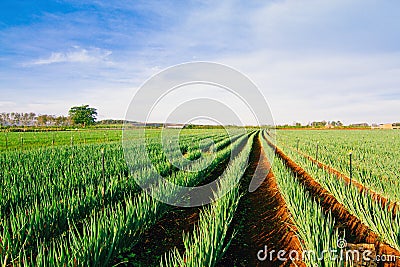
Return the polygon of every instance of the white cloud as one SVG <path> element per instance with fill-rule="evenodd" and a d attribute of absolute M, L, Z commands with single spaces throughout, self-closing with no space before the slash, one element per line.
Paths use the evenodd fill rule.
<path fill-rule="evenodd" d="M 305 123 L 316 120 L 341 120 L 346 123 L 359 122 L 383 122 L 398 121 L 398 115 L 400 111 L 400 53 L 355 54 L 313 55 L 303 55 L 292 52 L 281 53 L 273 51 L 265 50 L 238 56 L 231 56 L 222 58 L 218 61 L 237 68 L 255 82 L 268 100 L 276 121 L 280 124 L 298 121 Z"/>
<path fill-rule="evenodd" d="M 15 105 L 16 107 L 16 103 L 11 101 L 0 101 L 0 108 L 4 109 L 5 107 L 5 109 L 14 107 Z"/>
<path fill-rule="evenodd" d="M 113 63 L 109 60 L 109 56 L 113 53 L 111 51 L 98 48 L 93 48 L 87 49 L 81 48 L 78 46 L 74 46 L 73 49 L 65 52 L 52 52 L 50 56 L 46 58 L 42 58 L 34 61 L 26 65 L 45 65 L 57 63 L 98 63 L 100 62 L 109 64 Z"/>
<path fill-rule="evenodd" d="M 217 3 L 207 1 L 173 6 L 150 2 L 135 4 L 123 1 L 116 6 L 106 1 L 96 1 L 101 8 L 104 16 L 101 21 L 90 13 L 73 13 L 55 18 L 51 17 L 38 29 L 10 30 L 7 35 L 0 33 L 1 40 L 9 43 L 9 47 L 18 46 L 29 58 L 17 59 L 11 62 L 30 62 L 23 66 L 52 66 L 44 71 L 40 68 L 19 69 L 5 68 L 4 74 L 0 73 L 0 80 L 4 85 L 3 101 L 17 99 L 18 109 L 0 104 L 1 109 L 8 109 L 62 113 L 71 105 L 86 103 L 96 106 L 102 118 L 122 118 L 133 93 L 126 88 L 136 88 L 153 74 L 166 67 L 195 59 L 227 64 L 243 72 L 257 84 L 266 96 L 278 123 L 289 123 L 296 120 L 305 123 L 314 120 L 342 120 L 349 123 L 362 121 L 373 122 L 397 121 L 400 110 L 400 55 L 398 47 L 399 17 L 395 14 L 398 3 L 378 3 L 372 0 L 351 2 L 343 0 L 328 2 L 309 0 L 304 3 L 293 0 L 273 1 L 246 4 L 224 0 Z M 53 101 L 52 105 L 30 106 L 26 104 L 44 98 Z M 68 25 L 69 31 L 53 31 L 56 21 Z M 130 12 L 126 14 L 120 10 L 128 10 L 144 16 L 148 21 L 141 18 L 140 24 Z M 97 47 L 110 47 L 113 52 L 111 62 L 111 52 Z M 111 7 L 118 9 L 116 13 L 110 11 Z M 78 42 L 81 46 L 70 46 Z M 69 0 L 77 3 L 81 1 Z"/>

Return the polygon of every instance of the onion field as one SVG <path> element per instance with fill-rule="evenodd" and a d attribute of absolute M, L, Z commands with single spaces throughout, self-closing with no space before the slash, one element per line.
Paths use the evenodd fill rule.
<path fill-rule="evenodd" d="M 63 132 L 0 132 L 0 266 L 400 266 L 400 132 L 396 130 L 278 130 L 252 128 L 210 129 L 186 129 L 146 129 L 144 137 L 141 129 L 111 130 L 75 130 Z M 203 205 L 171 205 L 162 200 L 175 199 L 176 203 L 192 203 L 193 199 L 182 193 L 182 188 L 197 188 L 213 183 L 212 199 Z M 355 250 L 368 253 L 368 257 L 354 258 Z M 249 192 L 249 185 L 258 181 L 259 187 L 253 192 Z"/>

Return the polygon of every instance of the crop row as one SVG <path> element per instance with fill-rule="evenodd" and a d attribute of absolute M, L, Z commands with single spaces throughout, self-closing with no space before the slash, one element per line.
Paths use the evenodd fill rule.
<path fill-rule="evenodd" d="M 338 217 L 351 235 L 359 241 L 374 243 L 378 249 L 382 248 L 399 256 L 399 230 L 400 224 L 399 215 L 394 215 L 380 204 L 375 202 L 369 194 L 365 193 L 360 193 L 357 188 L 346 184 L 343 180 L 339 180 L 330 173 L 323 169 L 319 168 L 310 161 L 302 157 L 304 161 L 299 161 L 302 167 L 300 167 L 289 158 L 278 148 L 276 148 L 277 154 L 281 157 L 285 158 L 286 163 L 293 167 L 292 171 L 297 174 L 302 176 L 303 184 L 314 193 L 323 196 L 325 209 L 330 209 Z"/>
<path fill-rule="evenodd" d="M 121 141 L 122 136 L 121 134 L 121 130 L 97 130 L 93 131 L 89 130 L 73 130 L 69 131 L 62 131 L 40 132 L 2 132 L 0 135 L 0 151 L 8 151 L 33 149 L 53 146 L 57 146 L 85 144 L 102 143 L 106 142 Z"/>
<path fill-rule="evenodd" d="M 244 149 L 234 159 L 228 166 L 221 178 L 216 191 L 214 194 L 216 201 L 201 210 L 199 217 L 199 221 L 192 233 L 183 233 L 184 252 L 181 254 L 176 247 L 162 259 L 160 266 L 214 266 L 218 261 L 226 250 L 230 242 L 228 239 L 227 232 L 231 223 L 240 199 L 239 188 L 240 180 L 245 171 L 255 134 L 248 139 Z"/>
<path fill-rule="evenodd" d="M 65 200 L 78 198 L 86 196 L 90 197 L 102 190 L 105 175 L 107 179 L 108 189 L 112 190 L 114 186 L 130 186 L 124 182 L 129 178 L 127 164 L 124 158 L 124 152 L 122 146 L 116 143 L 103 145 L 99 144 L 59 148 L 55 149 L 50 148 L 21 152 L 0 153 L 0 177 L 2 185 L 0 192 L 1 196 L 0 205 L 0 215 L 6 215 L 17 208 L 29 208 L 32 204 L 36 206 L 53 201 L 65 203 Z M 146 158 L 144 154 L 131 163 L 131 170 L 138 170 L 147 175 L 153 171 L 153 165 L 160 174 L 171 174 L 176 168 L 169 163 L 164 153 L 169 153 L 168 150 L 164 151 L 162 147 L 150 143 L 147 147 L 146 154 L 152 161 L 150 165 L 142 160 Z M 194 145 L 193 137 L 189 137 L 186 142 Z M 136 148 L 141 141 L 137 140 L 131 149 Z M 198 136 L 197 141 L 210 136 Z M 103 174 L 102 157 L 104 157 L 105 165 Z M 175 154 L 177 158 L 182 158 L 181 153 Z M 111 191 L 110 196 L 118 197 Z"/>
<path fill-rule="evenodd" d="M 337 243 L 340 235 L 335 227 L 334 219 L 330 213 L 325 214 L 321 206 L 306 190 L 299 182 L 298 180 L 284 164 L 280 158 L 276 158 L 271 170 L 275 177 L 280 191 L 283 196 L 292 217 L 294 223 L 302 246 L 302 250 L 310 253 L 299 255 L 294 253 L 294 257 L 304 260 L 307 266 L 321 266 L 322 262 L 324 267 L 329 267 L 344 266 L 340 256 L 340 250 L 337 249 Z M 267 143 L 263 137 L 262 142 L 265 151 L 272 152 L 271 148 Z"/>
<path fill-rule="evenodd" d="M 329 166 L 331 166 L 347 176 L 351 177 L 365 186 L 393 201 L 400 201 L 400 181 L 398 178 L 398 167 L 400 164 L 400 152 L 398 148 L 400 145 L 399 131 L 298 131 L 280 131 L 277 137 L 278 144 L 288 146 L 293 149 L 297 149 Z M 352 155 L 352 169 L 350 166 L 350 151 Z"/>
<path fill-rule="evenodd" d="M 122 202 L 112 203 L 100 210 L 96 209 L 85 213 L 89 216 L 83 220 L 78 220 L 61 214 L 64 221 L 64 229 L 69 229 L 59 237 L 54 236 L 54 232 L 50 232 L 43 238 L 34 237 L 28 244 L 26 236 L 18 237 L 6 234 L 18 229 L 17 225 L 4 225 L 2 242 L 6 252 L 2 257 L 8 257 L 11 262 L 15 261 L 42 265 L 46 263 L 53 264 L 62 264 L 73 265 L 77 263 L 93 265 L 106 264 L 120 249 L 133 244 L 138 240 L 142 231 L 152 224 L 168 210 L 166 205 L 156 201 L 143 192 L 137 195 L 132 192 L 124 192 Z M 187 175 L 183 172 L 179 171 L 169 175 L 169 179 L 177 183 L 190 184 L 197 180 L 198 176 L 204 172 Z M 216 159 L 213 163 L 214 167 L 230 153 L 229 147 L 216 153 Z M 155 174 L 135 170 L 132 175 L 136 175 L 135 179 L 152 179 Z M 170 189 L 166 192 L 175 192 L 170 188 L 163 187 L 162 191 L 156 184 L 151 187 L 155 194 L 166 194 L 163 190 Z M 46 229 L 49 225 L 41 223 L 32 229 Z M 131 177 L 125 180 L 133 186 L 136 186 L 134 181 Z M 33 230 L 19 232 L 29 236 Z M 16 244 L 9 242 L 17 242 L 24 246 L 15 246 Z M 99 255 L 92 255 L 94 251 L 98 251 Z M 203 164 L 207 160 L 202 160 L 198 164 Z M 107 246 L 99 250 L 97 246 Z M 83 252 L 80 246 L 87 247 Z M 114 243 L 117 237 L 120 243 Z M 32 240 L 36 240 L 37 244 L 33 244 Z M 60 210 L 66 210 L 63 205 Z M 31 251 L 32 246 L 37 248 Z M 112 188 L 112 183 L 108 186 Z M 97 193 L 97 198 L 101 197 Z M 124 237 L 129 237 L 126 241 Z"/>

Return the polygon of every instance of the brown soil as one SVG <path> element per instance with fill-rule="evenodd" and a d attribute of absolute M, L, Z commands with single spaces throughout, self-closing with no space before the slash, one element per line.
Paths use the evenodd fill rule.
<path fill-rule="evenodd" d="M 183 250 L 182 233 L 193 231 L 194 225 L 198 221 L 200 209 L 196 208 L 181 208 L 167 213 L 164 217 L 142 235 L 140 242 L 133 247 L 133 249 L 122 254 L 114 260 L 114 264 L 119 263 L 118 266 L 159 266 L 161 259 L 167 252 L 176 247 L 181 251 Z M 125 261 L 126 263 L 120 263 Z"/>
<path fill-rule="evenodd" d="M 355 216 L 348 212 L 348 210 L 331 194 L 317 182 L 303 169 L 293 161 L 266 138 L 264 137 L 270 146 L 274 149 L 276 154 L 281 158 L 299 180 L 299 181 L 320 203 L 326 213 L 331 212 L 335 219 L 340 229 L 344 229 L 348 240 L 353 243 L 365 243 L 374 244 L 377 255 L 386 254 L 400 256 L 400 252 L 392 248 L 387 244 L 381 242 L 379 236 L 365 225 Z M 400 258 L 397 258 L 397 261 L 393 263 L 387 263 L 380 266 L 400 266 Z"/>
<path fill-rule="evenodd" d="M 298 153 L 312 162 L 318 166 L 318 167 L 323 169 L 334 175 L 339 178 L 344 180 L 346 183 L 356 187 L 360 192 L 361 193 L 366 193 L 370 194 L 373 199 L 377 202 L 382 204 L 383 207 L 388 209 L 390 211 L 395 215 L 399 210 L 399 205 L 396 204 L 396 202 L 391 202 L 387 198 L 376 192 L 366 187 L 353 179 L 351 179 L 337 170 L 321 162 L 302 152 L 296 150 L 297 154 Z M 292 148 L 288 147 L 288 148 L 293 150 Z"/>
<path fill-rule="evenodd" d="M 241 185 L 241 190 L 244 195 L 241 199 L 238 209 L 231 225 L 231 230 L 237 231 L 228 250 L 217 266 L 290 266 L 295 264 L 288 262 L 282 262 L 278 261 L 275 254 L 270 262 L 269 255 L 265 261 L 258 260 L 257 254 L 260 250 L 264 250 L 266 245 L 268 253 L 273 250 L 281 250 L 290 251 L 295 250 L 301 255 L 300 241 L 296 236 L 294 227 L 284 200 L 277 187 L 276 181 L 272 171 L 269 171 L 269 164 L 266 156 L 263 150 L 258 136 L 256 135 L 250 156 L 250 164 L 245 173 Z M 264 180 L 259 188 L 255 191 L 251 193 L 248 192 L 249 184 L 254 175 L 254 179 L 260 179 Z M 301 262 L 296 262 L 297 266 L 306 266 Z M 257 164 L 261 166 L 257 170 Z M 260 256 L 264 256 L 264 252 Z"/>

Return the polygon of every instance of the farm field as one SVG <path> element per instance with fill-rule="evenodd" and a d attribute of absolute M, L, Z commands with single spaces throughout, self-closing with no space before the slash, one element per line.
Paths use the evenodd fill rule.
<path fill-rule="evenodd" d="M 144 139 L 138 130 L 93 130 L 89 131 L 0 133 L 0 260 L 3 266 L 400 266 L 400 191 L 399 162 L 400 132 L 396 130 L 377 131 L 363 130 L 289 130 L 273 131 L 253 128 L 234 129 L 170 129 L 164 132 L 159 129 L 148 129 Z M 194 207 L 180 207 L 162 203 L 156 196 L 168 199 L 180 196 L 178 186 L 197 187 L 207 184 L 221 177 L 213 190 L 216 200 L 208 204 Z M 370 261 L 353 260 L 342 256 L 355 247 L 360 250 L 370 250 Z M 249 186 L 255 180 L 261 184 L 254 192 L 249 192 Z M 167 186 L 157 180 L 158 175 L 172 183 Z M 314 255 L 302 256 L 311 250 Z M 147 185 L 145 190 L 137 183 Z M 152 162 L 144 161 L 147 155 Z"/>
<path fill-rule="evenodd" d="M 121 130 L 71 130 L 69 131 L 59 131 L 37 132 L 2 132 L 0 135 L 0 151 L 9 150 L 18 150 L 36 148 L 51 146 L 76 145 L 80 144 L 101 143 L 115 141 L 121 141 L 122 135 Z"/>

